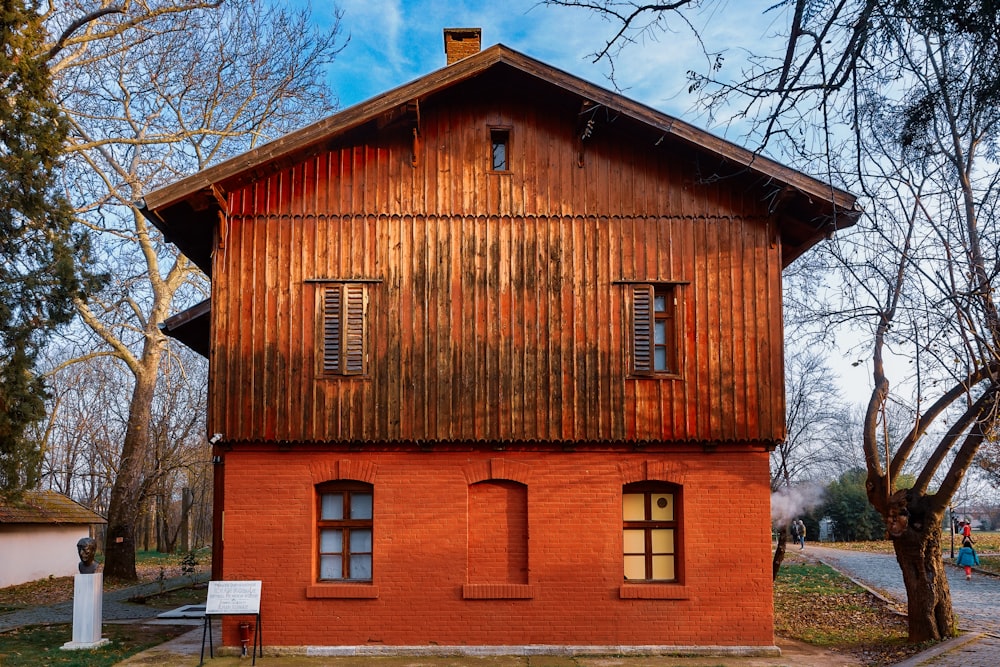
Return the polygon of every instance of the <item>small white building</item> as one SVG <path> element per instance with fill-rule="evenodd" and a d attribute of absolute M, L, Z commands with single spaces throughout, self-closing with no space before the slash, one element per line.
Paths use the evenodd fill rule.
<path fill-rule="evenodd" d="M 834 541 L 834 531 L 835 523 L 833 519 L 829 517 L 823 517 L 819 522 L 819 541 Z"/>
<path fill-rule="evenodd" d="M 25 491 L 19 502 L 9 503 L 0 498 L 0 588 L 50 577 L 68 576 L 78 573 L 79 560 L 76 545 L 81 538 L 90 537 L 90 527 L 95 524 L 103 524 L 107 521 L 99 515 L 62 494 L 47 490 Z"/>

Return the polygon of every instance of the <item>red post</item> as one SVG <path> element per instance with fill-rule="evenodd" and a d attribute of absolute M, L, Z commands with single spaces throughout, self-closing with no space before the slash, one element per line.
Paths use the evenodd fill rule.
<path fill-rule="evenodd" d="M 239 625 L 239 629 L 240 639 L 242 647 L 241 652 L 241 657 L 246 657 L 248 654 L 247 648 L 251 637 L 251 630 L 250 632 L 251 625 L 247 622 L 241 622 Z"/>

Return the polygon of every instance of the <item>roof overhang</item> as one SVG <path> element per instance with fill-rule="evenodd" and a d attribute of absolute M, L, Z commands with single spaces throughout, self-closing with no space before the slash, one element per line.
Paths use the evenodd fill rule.
<path fill-rule="evenodd" d="M 196 352 L 208 358 L 210 351 L 210 329 L 211 301 L 208 299 L 169 318 L 160 324 L 161 331 L 186 345 Z"/>
<path fill-rule="evenodd" d="M 26 490 L 17 501 L 0 497 L 0 525 L 30 524 L 39 525 L 95 525 L 108 523 L 105 518 L 64 495 L 50 490 Z"/>

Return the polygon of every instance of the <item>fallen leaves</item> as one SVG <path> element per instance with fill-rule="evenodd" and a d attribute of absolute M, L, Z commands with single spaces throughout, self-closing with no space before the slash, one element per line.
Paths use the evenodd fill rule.
<path fill-rule="evenodd" d="M 801 641 L 855 657 L 863 664 L 872 667 L 881 667 L 894 664 L 920 651 L 923 647 L 907 643 L 907 620 L 879 599 L 823 565 L 800 558 L 792 558 L 784 563 L 775 586 L 775 631 L 777 635 Z"/>

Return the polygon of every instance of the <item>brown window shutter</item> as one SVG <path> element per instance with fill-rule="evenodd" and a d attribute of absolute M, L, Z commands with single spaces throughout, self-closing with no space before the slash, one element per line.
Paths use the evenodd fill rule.
<path fill-rule="evenodd" d="M 343 373 L 349 375 L 364 374 L 365 348 L 365 287 L 360 284 L 344 284 L 345 298 L 345 325 L 343 329 L 344 353 L 344 364 Z"/>
<path fill-rule="evenodd" d="M 341 339 L 342 305 L 342 285 L 331 285 L 324 288 L 323 305 L 323 373 L 341 374 Z"/>
<path fill-rule="evenodd" d="M 653 369 L 652 350 L 653 317 L 652 286 L 645 285 L 641 286 L 632 286 L 633 344 L 633 365 L 635 373 L 651 373 Z"/>

